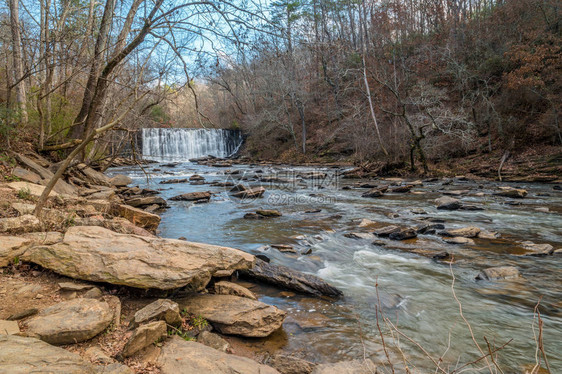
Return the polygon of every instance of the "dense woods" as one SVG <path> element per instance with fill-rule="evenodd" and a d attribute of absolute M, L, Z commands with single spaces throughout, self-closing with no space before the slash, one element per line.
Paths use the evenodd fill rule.
<path fill-rule="evenodd" d="M 427 1 L 423 0 L 378 2 L 335 0 L 280 0 L 260 6 L 249 2 L 217 2 L 197 1 L 188 3 L 136 0 L 40 0 L 8 0 L 2 10 L 1 32 L 2 66 L 0 140 L 3 148 L 29 141 L 35 149 L 61 159 L 72 151 L 84 161 L 105 159 L 133 146 L 134 131 L 141 127 L 208 127 L 241 128 L 247 137 L 245 152 L 252 157 L 279 158 L 293 161 L 314 159 L 366 161 L 376 159 L 426 172 L 431 161 L 477 153 L 498 152 L 500 156 L 538 146 L 559 146 L 562 142 L 560 119 L 561 103 L 561 36 L 559 2 L 553 0 L 479 1 Z"/>

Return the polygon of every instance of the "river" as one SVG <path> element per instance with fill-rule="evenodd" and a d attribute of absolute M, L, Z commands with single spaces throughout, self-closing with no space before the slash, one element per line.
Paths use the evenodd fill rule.
<path fill-rule="evenodd" d="M 208 204 L 169 201 L 170 208 L 161 213 L 160 236 L 234 247 L 255 254 L 265 254 L 275 263 L 320 276 L 343 291 L 345 296 L 337 301 L 317 299 L 264 286 L 253 287 L 260 300 L 286 310 L 288 314 L 283 329 L 267 339 L 247 340 L 240 343 L 262 352 L 283 352 L 295 354 L 316 362 L 372 357 L 379 364 L 387 362 L 385 372 L 393 372 L 385 355 L 396 365 L 397 373 L 406 365 L 421 372 L 435 372 L 435 365 L 416 345 L 420 345 L 436 360 L 443 355 L 441 367 L 450 371 L 478 358 L 479 354 L 465 321 L 461 317 L 458 303 L 483 351 L 489 352 L 483 337 L 495 348 L 510 342 L 497 353 L 499 363 L 510 372 L 521 373 L 523 366 L 535 363 L 537 324 L 533 309 L 539 300 L 544 327 L 544 344 L 552 372 L 562 372 L 562 286 L 561 255 L 541 257 L 525 256 L 519 242 L 527 240 L 562 248 L 562 191 L 554 190 L 553 185 L 524 183 L 501 184 L 522 187 L 529 191 L 527 198 L 515 200 L 494 195 L 498 183 L 457 179 L 426 181 L 406 193 L 388 193 L 380 198 L 365 198 L 360 195 L 368 189 L 358 187 L 358 180 L 340 178 L 344 168 L 321 168 L 259 165 L 235 165 L 224 169 L 181 161 L 172 167 L 156 163 L 146 167 L 149 177 L 138 167 L 115 167 L 108 172 L 127 174 L 141 187 L 159 189 L 165 199 L 187 192 L 210 191 L 214 194 Z M 473 245 L 446 244 L 438 235 L 419 235 L 415 240 L 399 241 L 377 238 L 354 239 L 344 236 L 352 232 L 370 233 L 373 228 L 359 226 L 362 219 L 374 220 L 376 228 L 387 223 L 408 226 L 442 222 L 447 229 L 472 226 L 502 234 L 500 239 L 476 239 Z M 228 187 L 182 184 L 158 184 L 162 180 L 188 177 L 198 173 L 208 182 L 242 182 L 252 186 L 263 185 L 267 190 L 264 197 L 248 201 L 231 198 Z M 515 265 L 523 275 L 518 280 L 476 281 L 475 276 L 485 267 Z M 437 210 L 434 201 L 447 190 L 462 191 L 462 203 L 477 205 L 484 210 Z M 283 217 L 256 220 L 244 219 L 244 214 L 259 209 L 278 209 Z M 283 253 L 268 246 L 272 244 L 291 244 L 298 253 Z M 453 262 L 434 260 L 432 255 L 444 251 L 453 255 Z M 327 173 L 327 178 L 307 178 L 306 172 Z M 379 326 L 385 337 L 386 353 L 379 334 Z M 277 182 L 255 180 L 269 176 Z M 388 322 L 396 326 L 403 335 L 398 335 Z M 392 184 L 400 181 L 388 180 L 375 183 Z M 452 293 L 453 275 L 457 301 Z M 483 359 L 474 366 L 487 366 Z"/>

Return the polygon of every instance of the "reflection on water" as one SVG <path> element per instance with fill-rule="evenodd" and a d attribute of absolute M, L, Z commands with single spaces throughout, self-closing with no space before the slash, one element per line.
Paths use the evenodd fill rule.
<path fill-rule="evenodd" d="M 147 169 L 159 168 L 148 181 L 141 171 L 133 168 L 115 168 L 111 173 L 128 173 L 139 186 L 161 189 L 161 196 L 167 199 L 178 194 L 196 191 L 210 191 L 215 194 L 208 205 L 169 201 L 171 208 L 161 214 L 160 236 L 173 238 L 184 237 L 190 240 L 234 247 L 256 254 L 263 253 L 277 263 L 320 276 L 344 291 L 346 297 L 336 302 L 316 299 L 259 285 L 253 286 L 261 300 L 289 311 L 283 331 L 270 338 L 256 340 L 246 343 L 270 352 L 277 349 L 300 353 L 312 361 L 334 361 L 371 356 L 377 361 L 386 359 L 378 334 L 376 306 L 379 302 L 386 317 L 406 335 L 421 344 L 435 359 L 443 355 L 444 366 L 453 367 L 476 359 L 477 352 L 453 295 L 451 269 L 456 279 L 455 290 L 466 317 L 473 326 L 476 338 L 487 352 L 484 335 L 492 345 L 499 346 L 512 339 L 498 359 L 513 372 L 521 372 L 522 366 L 535 362 L 535 343 L 533 333 L 533 308 L 540 299 L 545 327 L 544 340 L 553 372 L 562 372 L 562 311 L 561 256 L 536 257 L 520 256 L 525 251 L 516 243 L 525 240 L 550 244 L 562 249 L 562 193 L 547 185 L 522 184 L 530 193 L 519 205 L 508 205 L 509 199 L 493 195 L 495 183 L 457 181 L 445 186 L 439 181 L 414 187 L 413 193 L 389 194 L 377 199 L 361 198 L 364 188 L 341 189 L 356 182 L 332 178 L 329 186 L 321 189 L 308 174 L 312 169 L 257 166 L 233 166 L 227 170 L 185 163 L 172 168 L 156 165 Z M 424 235 L 406 242 L 394 242 L 384 239 L 372 244 L 373 240 L 344 238 L 348 232 L 370 232 L 358 225 L 363 217 L 379 223 L 410 226 L 443 221 L 447 229 L 471 225 L 503 234 L 501 239 L 476 239 L 474 245 L 457 246 L 446 244 L 436 235 Z M 267 191 L 263 198 L 249 201 L 232 199 L 227 192 L 231 187 L 182 184 L 157 184 L 161 180 L 188 176 L 199 173 L 209 182 L 239 182 L 239 178 L 246 178 L 245 183 L 266 186 Z M 445 211 L 436 209 L 433 200 L 442 195 L 442 188 L 470 191 L 459 198 L 465 203 L 483 207 L 482 211 Z M 524 277 L 518 280 L 491 282 L 475 282 L 474 277 L 483 267 L 516 265 Z M 402 336 L 399 344 L 422 373 L 433 365 L 423 353 Z M 243 219 L 244 214 L 259 209 L 277 209 L 284 215 L 278 218 L 255 220 Z M 452 265 L 432 260 L 430 255 L 443 251 L 451 253 L 455 259 Z M 282 253 L 266 246 L 270 244 L 292 244 L 299 254 Z M 392 360 L 401 360 L 391 336 L 386 336 Z M 333 176 L 337 169 L 319 170 Z M 550 212 L 536 211 L 536 207 L 548 207 Z M 388 333 L 380 314 L 379 325 Z M 259 183 L 253 176 L 269 181 Z M 224 174 L 238 170 L 239 174 Z"/>

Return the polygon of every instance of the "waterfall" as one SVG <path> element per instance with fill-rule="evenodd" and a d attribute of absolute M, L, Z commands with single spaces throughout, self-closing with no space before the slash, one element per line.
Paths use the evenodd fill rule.
<path fill-rule="evenodd" d="M 239 148 L 242 143 L 242 136 L 241 132 L 236 130 L 214 129 L 164 128 L 142 128 L 142 149 L 143 157 L 149 158 L 166 159 L 185 160 L 210 155 L 223 158 L 234 154 Z"/>

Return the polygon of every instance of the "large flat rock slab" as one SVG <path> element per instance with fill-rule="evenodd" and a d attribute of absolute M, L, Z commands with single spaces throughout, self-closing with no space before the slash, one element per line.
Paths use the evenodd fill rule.
<path fill-rule="evenodd" d="M 285 312 L 273 306 L 254 300 L 242 297 L 229 295 L 218 295 L 208 294 L 206 295 L 196 295 L 185 299 L 179 302 L 181 310 L 185 309 L 190 313 L 196 315 L 200 315 L 212 323 L 213 327 L 223 334 L 239 335 L 249 337 L 264 337 L 269 335 L 276 330 L 281 327 L 286 315 Z"/>
<path fill-rule="evenodd" d="M 39 373 L 78 374 L 93 374 L 97 372 L 91 364 L 83 359 L 79 355 L 54 346 L 34 338 L 9 335 L 0 335 L 0 373 L 20 374 Z"/>
<path fill-rule="evenodd" d="M 40 197 L 46 187 L 37 184 L 25 182 L 12 182 L 7 184 L 8 187 L 17 192 L 24 191 L 29 194 L 36 197 Z M 49 194 L 50 197 L 56 196 L 59 194 L 53 190 Z"/>
<path fill-rule="evenodd" d="M 51 344 L 70 344 L 88 340 L 99 334 L 109 326 L 113 319 L 113 314 L 109 306 L 106 302 L 93 299 L 74 299 L 72 300 L 58 303 L 43 310 L 28 322 L 28 333 L 39 338 L 44 341 Z"/>
<path fill-rule="evenodd" d="M 215 272 L 222 270 L 238 270 L 251 268 L 254 264 L 254 256 L 233 248 L 169 239 L 154 238 L 128 234 L 120 234 L 97 226 L 76 226 L 68 229 L 62 242 L 48 246 L 36 246 L 28 249 L 23 256 L 23 260 L 35 263 L 63 275 L 78 279 L 122 285 L 145 289 L 155 288 L 164 290 L 182 287 L 189 285 L 192 289 L 197 290 L 204 288 Z"/>
<path fill-rule="evenodd" d="M 280 374 L 277 370 L 247 358 L 228 354 L 193 341 L 186 341 L 174 335 L 163 347 L 157 362 L 162 374 L 192 374 L 196 373 L 231 374 L 237 373 L 252 374 Z"/>

